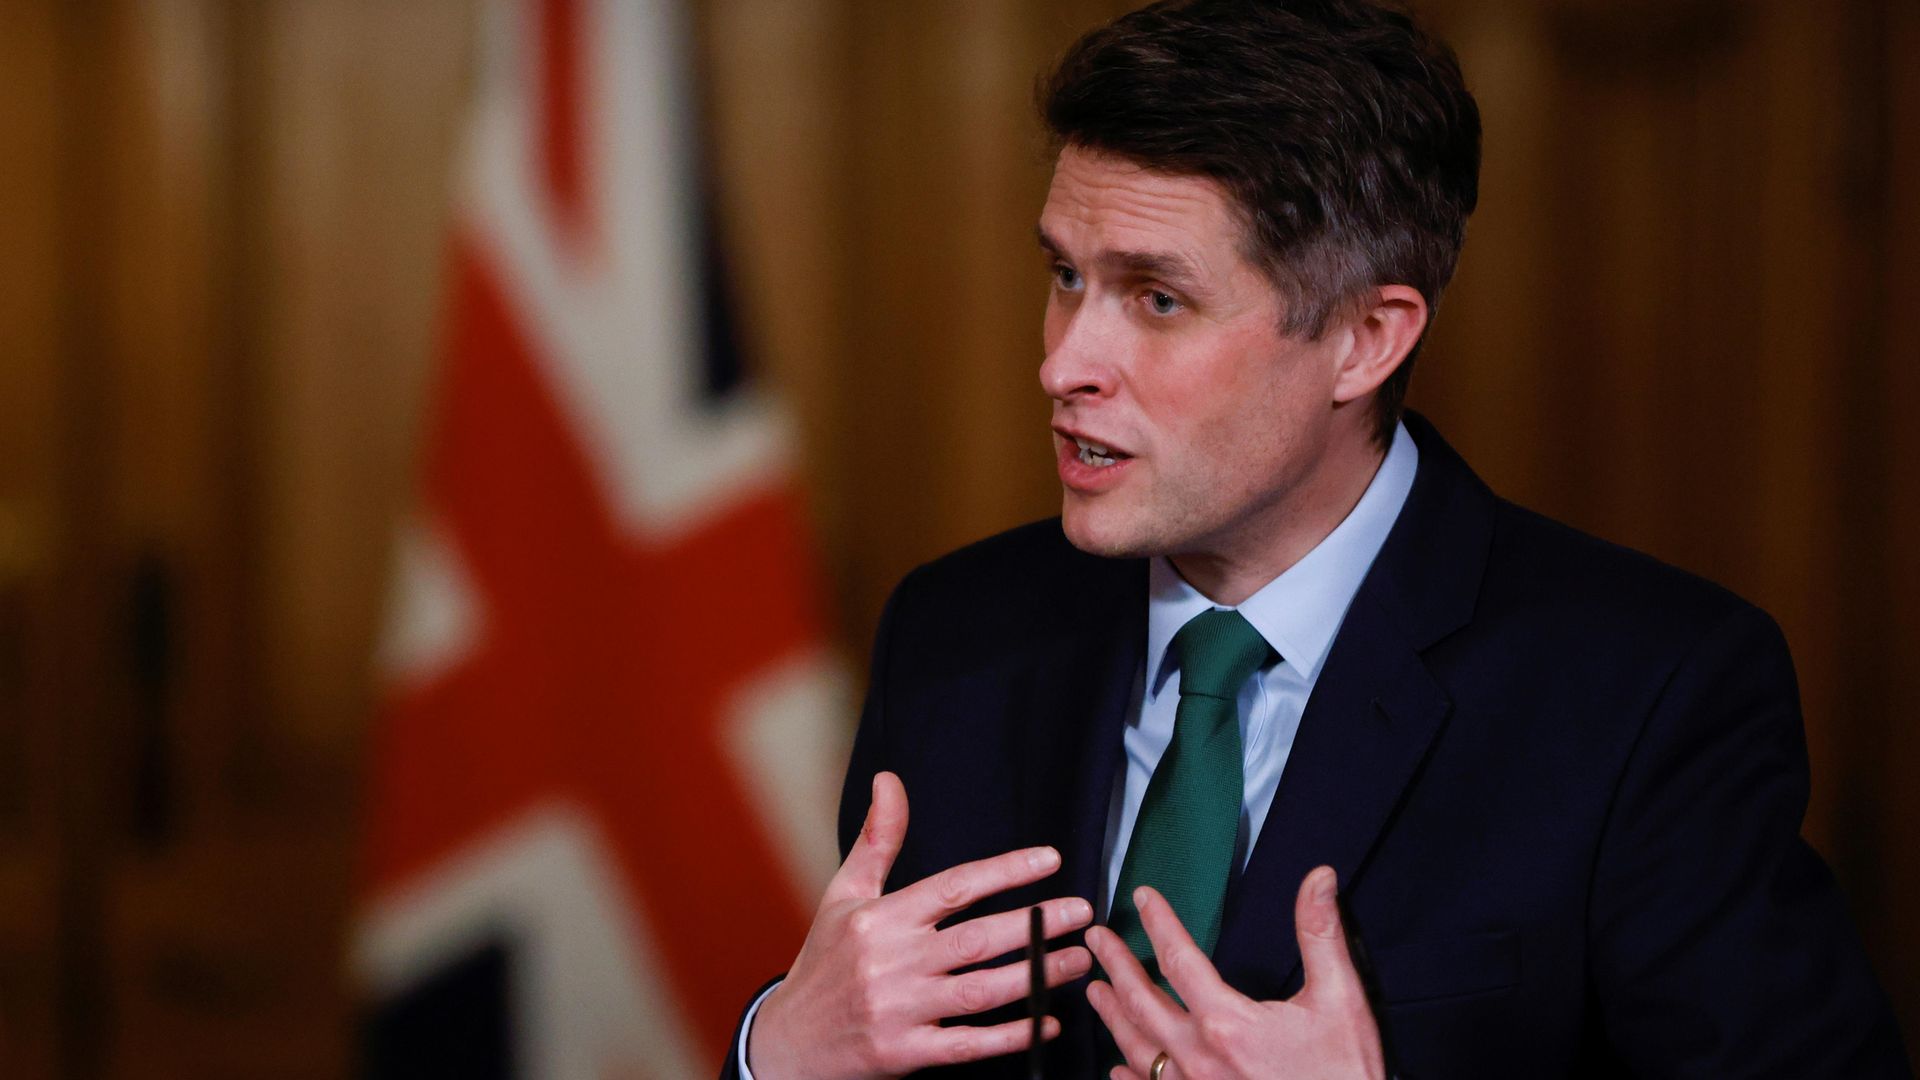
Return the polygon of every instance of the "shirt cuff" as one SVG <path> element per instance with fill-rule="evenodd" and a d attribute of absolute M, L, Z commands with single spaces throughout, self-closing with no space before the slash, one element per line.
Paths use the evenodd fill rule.
<path fill-rule="evenodd" d="M 777 980 L 755 999 L 747 1011 L 741 1026 L 741 1033 L 736 1049 L 738 1070 L 741 1080 L 755 1080 L 748 1064 L 748 1043 L 753 1023 L 759 1009 L 769 995 L 781 984 Z"/>

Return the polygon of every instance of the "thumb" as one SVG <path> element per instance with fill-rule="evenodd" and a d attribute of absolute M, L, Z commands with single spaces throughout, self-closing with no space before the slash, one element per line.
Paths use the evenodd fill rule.
<path fill-rule="evenodd" d="M 1354 967 L 1336 899 L 1337 877 L 1332 867 L 1322 866 L 1310 872 L 1303 881 L 1296 900 L 1295 917 L 1297 939 L 1304 970 L 1304 984 L 1300 996 L 1363 995 L 1359 977 Z"/>
<path fill-rule="evenodd" d="M 903 784 L 895 773 L 883 771 L 874 775 L 870 805 L 860 833 L 828 890 L 829 897 L 870 899 L 881 896 L 888 875 L 904 841 L 908 819 L 908 804 Z"/>

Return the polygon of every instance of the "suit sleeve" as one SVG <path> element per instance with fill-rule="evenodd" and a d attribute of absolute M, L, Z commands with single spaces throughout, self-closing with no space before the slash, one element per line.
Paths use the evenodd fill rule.
<path fill-rule="evenodd" d="M 840 854 L 844 860 L 863 822 L 871 796 L 872 776 L 884 767 L 884 704 L 886 679 L 895 614 L 901 602 L 901 596 L 915 576 L 910 574 L 889 598 L 881 616 L 873 652 L 868 688 L 844 784 L 838 822 Z M 722 1065 L 718 1080 L 744 1080 L 740 1066 L 749 1032 L 748 1022 L 760 998 L 784 977 L 784 973 L 758 988 L 747 1000 Z"/>
<path fill-rule="evenodd" d="M 1598 855 L 1588 924 L 1592 977 L 1608 1039 L 1636 1075 L 1651 1077 L 1911 1077 L 1892 1012 L 1873 975 L 1832 874 L 1799 834 L 1808 798 L 1809 776 L 1797 686 L 1786 643 L 1774 621 L 1755 608 L 1743 608 L 1706 633 L 1674 671 L 1646 720 L 1617 789 Z"/>
<path fill-rule="evenodd" d="M 757 1080 L 746 1065 L 747 1045 L 752 1020 L 762 1000 L 781 980 L 784 976 L 770 980 L 759 988 L 748 1001 L 737 1024 L 719 1075 L 719 1080 Z"/>

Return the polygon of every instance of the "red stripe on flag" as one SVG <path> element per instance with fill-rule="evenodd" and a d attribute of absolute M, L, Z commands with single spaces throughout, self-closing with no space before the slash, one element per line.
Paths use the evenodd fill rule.
<path fill-rule="evenodd" d="M 553 210 L 555 230 L 567 246 L 577 250 L 589 237 L 585 160 L 586 148 L 584 108 L 581 19 L 578 0 L 541 0 L 538 9 L 539 25 L 541 105 L 541 173 L 549 204 Z"/>
<path fill-rule="evenodd" d="M 429 447 L 428 501 L 443 521 L 479 595 L 484 637 L 475 653 L 450 673 L 391 702 L 373 788 L 372 888 L 376 894 L 423 879 L 438 862 L 534 805 L 559 801 L 578 806 L 597 824 L 613 850 L 619 876 L 648 918 L 646 933 L 665 965 L 667 981 L 707 1049 L 724 1048 L 745 992 L 792 957 L 805 933 L 806 912 L 723 744 L 728 707 L 751 679 L 816 647 L 822 639 L 800 509 L 791 490 L 746 493 L 667 546 L 642 545 L 622 532 L 489 267 L 472 246 L 461 244 L 455 258 L 455 313 L 437 421 Z"/>

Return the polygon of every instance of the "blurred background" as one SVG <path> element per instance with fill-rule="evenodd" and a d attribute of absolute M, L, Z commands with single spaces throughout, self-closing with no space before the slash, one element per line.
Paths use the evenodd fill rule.
<path fill-rule="evenodd" d="M 392 616 L 399 537 L 419 505 L 442 365 L 462 314 L 457 267 L 487 35 L 534 32 L 486 23 L 479 0 L 7 0 L 0 4 L 0 1071 L 9 1077 L 342 1077 L 361 1071 L 367 984 L 350 956 L 379 872 L 366 869 L 391 682 L 374 660 Z M 1426 0 L 1418 8 L 1457 49 L 1487 123 L 1481 209 L 1410 395 L 1501 494 L 1729 585 L 1780 619 L 1799 665 L 1815 783 L 1805 833 L 1835 867 L 1912 1044 L 1920 1039 L 1920 791 L 1906 775 L 1920 763 L 1920 430 L 1909 410 L 1920 390 L 1920 9 L 1911 0 Z M 849 674 L 842 701 L 856 697 L 879 605 L 904 570 L 955 546 L 1057 507 L 1037 370 L 1045 269 L 1030 238 L 1049 172 L 1031 106 L 1034 78 L 1082 30 L 1132 5 L 1120 0 L 689 0 L 680 22 L 689 122 L 733 299 L 731 326 L 750 381 L 793 419 L 781 457 L 808 541 L 780 549 L 818 601 L 805 631 Z M 707 1068 L 722 1048 L 695 1022 L 687 1060 Z"/>

